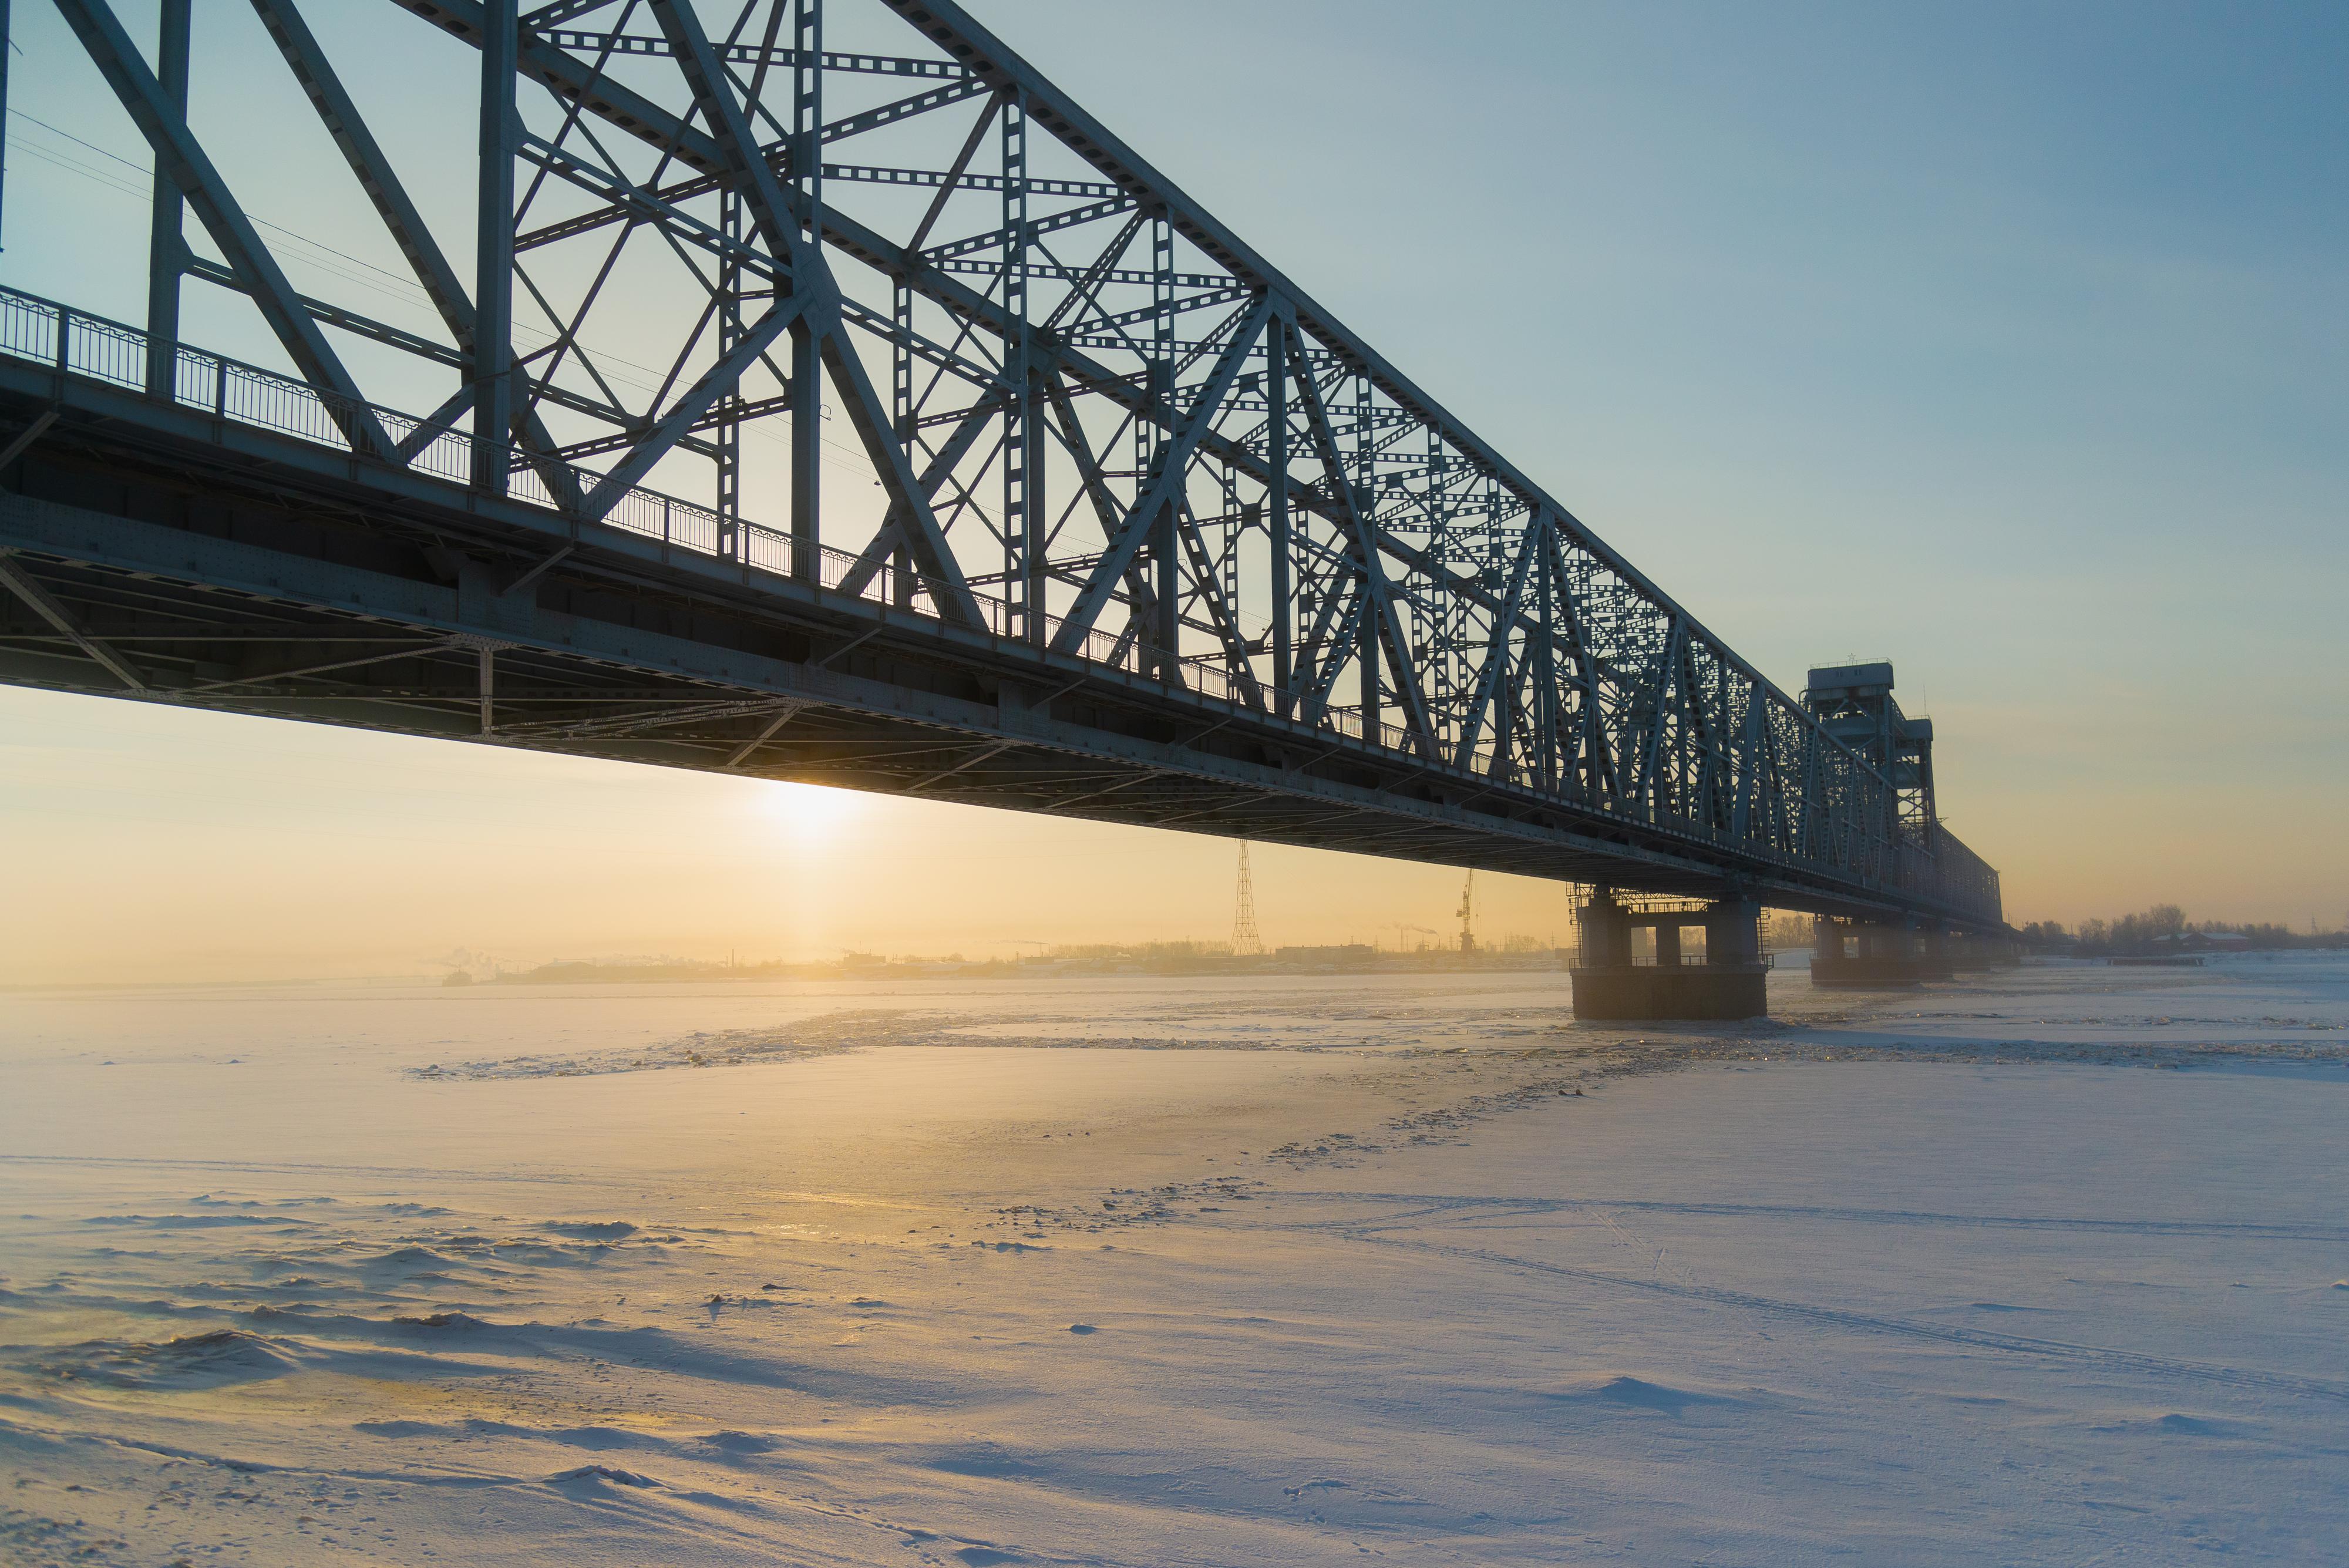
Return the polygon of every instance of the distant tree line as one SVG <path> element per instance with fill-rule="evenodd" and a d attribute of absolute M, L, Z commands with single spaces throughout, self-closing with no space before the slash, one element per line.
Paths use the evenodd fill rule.
<path fill-rule="evenodd" d="M 2197 945 L 2194 939 L 2219 936 L 2238 940 L 2253 950 L 2349 949 L 2349 932 L 2298 932 L 2276 923 L 2190 922 L 2179 906 L 2166 903 L 2112 919 L 2091 919 L 2083 922 L 2075 931 L 2069 931 L 2058 921 L 2035 921 L 2020 928 L 2025 944 L 2050 950 L 2097 955 L 2144 953 L 2171 947 Z"/>

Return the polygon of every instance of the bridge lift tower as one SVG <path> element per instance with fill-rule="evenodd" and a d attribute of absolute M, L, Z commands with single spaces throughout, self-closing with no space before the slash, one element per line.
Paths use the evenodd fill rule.
<path fill-rule="evenodd" d="M 1933 724 L 1930 719 L 1905 716 L 1893 695 L 1894 667 L 1889 660 L 1811 669 L 1804 696 L 1805 706 L 1829 735 L 1858 753 L 1894 785 L 1887 805 L 1892 807 L 1893 820 L 1883 826 L 1929 854 L 1937 830 L 1932 760 Z"/>
<path fill-rule="evenodd" d="M 1891 785 L 1880 801 L 1888 819 L 1876 826 L 1886 836 L 1929 857 L 1939 854 L 1940 832 L 1934 791 L 1932 721 L 1905 714 L 1894 695 L 1895 671 L 1890 660 L 1878 660 L 1815 668 L 1808 672 L 1803 704 L 1827 734 L 1853 750 Z M 1951 977 L 1958 968 L 1986 969 L 2002 947 L 1915 921 L 1857 923 L 1820 917 L 1811 973 L 1814 984 L 1835 986 L 1897 986 Z"/>

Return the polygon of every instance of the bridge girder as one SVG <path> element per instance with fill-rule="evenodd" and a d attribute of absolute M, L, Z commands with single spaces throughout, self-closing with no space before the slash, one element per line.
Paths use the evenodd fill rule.
<path fill-rule="evenodd" d="M 403 139 L 364 118 L 293 0 L 252 3 L 384 225 L 383 244 L 432 299 L 439 336 L 294 291 L 236 202 L 269 180 L 212 158 L 102 0 L 57 0 L 183 197 L 223 250 L 179 270 L 253 298 L 295 369 L 272 373 L 135 327 L 0 295 L 0 399 L 20 421 L 60 417 L 13 465 L 0 546 L 36 590 L 90 620 L 76 644 L 19 592 L 0 624 L 0 674 L 39 684 L 123 692 L 92 646 L 151 676 L 144 697 L 1392 853 L 1675 892 L 1749 885 L 1795 906 L 1998 924 L 1996 875 L 1944 832 L 1930 848 L 1898 833 L 1893 783 L 957 6 L 919 0 L 743 0 L 743 4 L 381 0 L 433 26 L 486 79 L 478 175 L 484 210 L 511 221 L 482 236 L 470 292 L 394 169 Z M 148 571 L 165 528 L 206 563 L 205 499 L 248 522 L 275 570 L 320 586 L 230 661 L 202 652 L 237 631 L 138 630 L 120 583 L 203 622 L 218 609 L 206 572 Z M 678 641 L 771 660 L 755 680 L 607 667 L 591 629 L 636 627 L 656 605 Z M 349 605 L 358 572 L 453 607 L 385 618 L 407 644 L 299 664 L 375 625 Z M 851 676 L 918 698 L 911 711 L 822 695 Z M 402 357 L 364 390 L 334 339 Z M 156 515 L 105 503 L 97 473 L 128 474 Z M 69 514 L 91 544 L 77 555 L 43 531 Z M 647 371 L 617 358 L 611 342 L 662 346 Z M 169 377 L 109 375 L 130 353 Z M 836 408 L 854 440 L 826 438 Z"/>

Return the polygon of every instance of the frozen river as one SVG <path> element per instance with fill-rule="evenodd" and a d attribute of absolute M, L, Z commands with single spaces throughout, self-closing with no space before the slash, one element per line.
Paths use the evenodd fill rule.
<path fill-rule="evenodd" d="M 1800 970 L 1775 975 L 1769 1024 L 1612 1026 L 1573 1023 L 1563 974 L 646 988 L 306 988 L 11 994 L 0 1018 L 0 1562 L 127 1563 L 1256 1564 L 1297 1563 L 2339 1563 L 2349 1524 L 2349 963 L 2300 957 L 2185 971 L 2033 968 L 1903 994 L 1813 993 Z"/>

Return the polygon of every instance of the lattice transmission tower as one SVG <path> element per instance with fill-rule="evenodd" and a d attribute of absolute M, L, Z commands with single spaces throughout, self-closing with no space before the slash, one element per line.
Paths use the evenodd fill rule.
<path fill-rule="evenodd" d="M 1244 840 L 1239 844 L 1235 919 L 1231 946 L 1235 955 L 1245 957 L 1261 956 L 1265 951 L 1258 929 L 1254 908 L 1248 843 Z"/>

